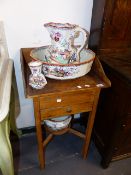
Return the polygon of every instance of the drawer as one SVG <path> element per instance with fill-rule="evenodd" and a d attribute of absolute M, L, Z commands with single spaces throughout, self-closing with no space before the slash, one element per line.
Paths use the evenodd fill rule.
<path fill-rule="evenodd" d="M 75 92 L 70 92 L 62 94 L 63 93 L 56 94 L 46 95 L 42 97 L 40 97 L 40 109 L 45 109 L 55 107 L 61 107 L 69 105 L 79 104 L 80 103 L 93 102 L 94 100 L 94 95 L 95 91 L 91 89 L 92 90 L 84 91 L 79 91 L 78 94 L 75 90 Z"/>
<path fill-rule="evenodd" d="M 83 103 L 71 105 L 66 106 L 62 107 L 53 107 L 49 109 L 47 109 L 41 110 L 41 117 L 42 121 L 43 119 L 47 119 L 48 117 L 48 119 L 53 117 L 57 117 L 67 115 L 74 114 L 82 112 L 87 112 L 92 110 L 93 103 L 89 102 L 90 103 Z"/>

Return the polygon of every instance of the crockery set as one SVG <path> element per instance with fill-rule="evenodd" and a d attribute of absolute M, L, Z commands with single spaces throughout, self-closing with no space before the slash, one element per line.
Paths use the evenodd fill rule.
<path fill-rule="evenodd" d="M 36 89 L 40 89 L 44 87 L 47 83 L 47 82 L 45 78 L 46 77 L 59 80 L 74 79 L 83 76 L 89 72 L 90 70 L 95 57 L 95 53 L 87 48 L 87 44 L 89 33 L 84 29 L 79 26 L 74 24 L 64 23 L 56 23 L 50 22 L 43 25 L 47 28 L 51 38 L 51 45 L 39 47 L 32 50 L 30 54 L 32 58 L 32 62 L 28 64 L 31 70 L 31 74 L 29 78 L 29 85 Z M 74 45 L 75 39 L 79 37 L 80 33 L 82 33 L 83 39 L 82 44 L 79 46 Z"/>
<path fill-rule="evenodd" d="M 56 23 L 50 22 L 43 25 L 47 28 L 51 38 L 51 45 L 39 47 L 32 50 L 31 49 L 30 56 L 32 57 L 32 61 L 28 64 L 30 68 L 31 72 L 31 74 L 29 77 L 29 85 L 33 88 L 38 89 L 42 89 L 47 83 L 45 77 L 51 78 L 52 79 L 61 80 L 74 79 L 83 76 L 89 72 L 90 70 L 95 57 L 95 53 L 87 48 L 87 44 L 89 33 L 84 29 L 83 29 L 79 26 L 74 24 L 64 23 Z M 59 130 L 66 128 L 69 124 L 71 120 L 71 116 L 65 116 L 63 117 L 55 118 L 47 120 L 44 121 L 45 125 L 49 128 L 54 131 Z M 77 47 L 74 43 L 75 39 L 79 37 L 79 36 L 81 32 L 83 36 L 83 40 L 81 45 Z"/>

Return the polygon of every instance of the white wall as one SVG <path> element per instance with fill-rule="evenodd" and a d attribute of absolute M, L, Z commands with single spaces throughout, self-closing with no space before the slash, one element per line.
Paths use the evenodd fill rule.
<path fill-rule="evenodd" d="M 17 81 L 21 107 L 21 112 L 17 119 L 17 124 L 18 128 L 26 127 L 34 125 L 33 108 L 32 100 L 26 99 L 25 100 L 22 79 L 20 61 L 20 48 L 25 47 L 36 47 L 45 45 L 50 44 L 50 38 L 48 33 L 43 26 L 44 23 L 52 21 L 53 22 L 67 22 L 77 24 L 85 28 L 89 31 L 90 29 L 91 16 L 92 10 L 93 0 L 0 0 L 0 20 L 4 20 L 6 37 L 10 56 L 14 61 Z"/>

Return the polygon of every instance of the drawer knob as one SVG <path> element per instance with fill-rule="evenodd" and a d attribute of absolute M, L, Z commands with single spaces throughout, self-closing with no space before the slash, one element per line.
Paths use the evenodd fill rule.
<path fill-rule="evenodd" d="M 122 127 L 125 128 L 126 126 L 126 124 L 122 124 Z"/>
<path fill-rule="evenodd" d="M 67 107 L 66 112 L 71 112 L 72 111 L 71 107 Z"/>

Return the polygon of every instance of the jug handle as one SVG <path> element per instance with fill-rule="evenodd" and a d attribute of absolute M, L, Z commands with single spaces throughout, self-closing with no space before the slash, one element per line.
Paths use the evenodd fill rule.
<path fill-rule="evenodd" d="M 79 48 L 77 48 L 77 52 L 76 55 L 77 53 L 76 61 L 80 62 L 80 52 L 86 45 L 86 49 L 88 47 L 87 44 L 88 39 L 89 35 L 89 32 L 82 28 L 78 26 L 75 30 L 75 34 L 77 32 L 81 32 L 83 36 L 83 42 Z"/>

